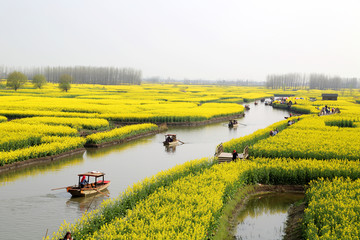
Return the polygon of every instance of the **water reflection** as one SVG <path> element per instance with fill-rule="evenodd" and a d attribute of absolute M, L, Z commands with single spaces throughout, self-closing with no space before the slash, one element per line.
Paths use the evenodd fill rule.
<path fill-rule="evenodd" d="M 287 215 L 288 210 L 292 204 L 304 198 L 304 193 L 266 193 L 268 194 L 255 195 L 249 198 L 244 208 L 238 216 L 238 220 L 239 224 L 236 228 L 236 233 L 235 235 L 236 239 L 282 239 L 284 232 Z"/>
<path fill-rule="evenodd" d="M 152 136 L 148 137 L 147 137 L 135 140 L 135 141 L 126 142 L 121 144 L 117 144 L 105 147 L 99 148 L 88 148 L 86 152 L 86 155 L 90 157 L 102 157 L 108 155 L 109 153 L 113 153 L 125 151 L 132 148 L 137 145 L 142 144 L 150 143 L 151 141 Z"/>
<path fill-rule="evenodd" d="M 45 174 L 50 171 L 59 171 L 59 169 L 72 166 L 77 165 L 84 161 L 83 156 L 86 153 L 78 153 L 80 154 L 73 155 L 69 157 L 64 158 L 53 161 L 43 163 L 39 165 L 29 166 L 19 168 L 11 170 L 7 172 L 0 174 L 0 186 L 10 184 L 15 181 L 24 178 L 41 174 Z"/>
<path fill-rule="evenodd" d="M 168 153 L 175 153 L 176 151 L 176 145 L 170 146 L 166 145 L 168 146 L 165 146 L 165 151 Z"/>
<path fill-rule="evenodd" d="M 102 194 L 100 193 L 85 197 L 72 197 L 67 201 L 66 202 L 66 206 L 70 208 L 72 208 L 76 207 L 82 212 L 92 210 L 94 209 L 101 204 L 104 200 L 108 199 L 109 198 L 105 195 L 110 195 L 110 193 L 108 189 L 105 190 L 101 192 L 105 194 Z"/>

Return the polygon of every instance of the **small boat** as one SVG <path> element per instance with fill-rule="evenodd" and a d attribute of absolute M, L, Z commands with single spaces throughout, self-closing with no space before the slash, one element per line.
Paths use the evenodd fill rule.
<path fill-rule="evenodd" d="M 181 141 L 176 138 L 176 134 L 166 134 L 165 137 L 165 141 L 163 142 L 164 146 L 173 146 L 178 145 Z"/>
<path fill-rule="evenodd" d="M 271 106 L 272 105 L 272 101 L 268 101 L 268 100 L 263 103 L 266 105 L 267 105 Z"/>
<path fill-rule="evenodd" d="M 255 105 L 257 105 L 259 103 L 255 101 L 254 104 Z"/>
<path fill-rule="evenodd" d="M 265 102 L 265 98 L 263 98 L 262 97 L 261 102 Z"/>
<path fill-rule="evenodd" d="M 250 106 L 248 105 L 246 105 L 244 106 L 246 110 L 250 110 Z"/>
<path fill-rule="evenodd" d="M 105 181 L 104 178 L 105 173 L 100 172 L 96 171 L 91 171 L 93 172 L 82 173 L 84 174 L 78 174 L 79 179 L 78 183 L 79 184 L 74 186 L 70 186 L 66 188 L 69 193 L 74 197 L 82 197 L 98 193 L 107 189 L 110 184 L 110 181 Z M 86 183 L 81 183 L 81 178 L 84 178 Z M 98 180 L 99 177 L 102 180 Z"/>
<path fill-rule="evenodd" d="M 237 128 L 239 124 L 238 123 L 236 119 L 232 120 L 229 120 L 228 127 L 231 128 Z"/>

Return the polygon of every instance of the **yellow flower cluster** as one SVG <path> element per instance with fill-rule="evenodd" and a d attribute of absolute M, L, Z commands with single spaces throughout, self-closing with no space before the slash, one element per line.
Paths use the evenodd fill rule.
<path fill-rule="evenodd" d="M 8 151 L 39 144 L 41 140 L 41 135 L 35 132 L 23 132 L 20 134 L 15 134 L 12 132 L 1 131 L 0 134 L 0 151 Z"/>
<path fill-rule="evenodd" d="M 11 121 L 8 122 L 0 123 L 0 132 L 5 132 L 14 134 L 35 133 L 42 135 L 66 136 L 76 136 L 77 134 L 77 130 L 67 126 L 52 126 L 44 124 L 32 124 L 18 123 Z"/>
<path fill-rule="evenodd" d="M 2 122 L 6 122 L 7 120 L 8 119 L 4 116 L 0 116 L 0 124 Z"/>
<path fill-rule="evenodd" d="M 27 159 L 43 157 L 47 156 L 54 155 L 64 152 L 78 148 L 83 146 L 85 142 L 85 139 L 80 137 L 59 137 L 62 141 L 51 142 L 25 148 L 23 148 L 11 151 L 4 152 L 0 152 L 0 166 L 11 163 L 19 161 L 27 160 Z"/>
<path fill-rule="evenodd" d="M 79 137 L 75 137 L 77 134 L 77 130 L 67 126 L 52 126 L 44 124 L 29 124 L 11 121 L 0 123 L 0 165 L 10 164 L 18 161 L 58 154 L 67 151 L 82 147 L 85 142 L 85 139 Z"/>
<path fill-rule="evenodd" d="M 308 206 L 305 210 L 304 220 L 306 239 L 360 239 L 360 197 L 360 179 L 353 181 L 349 178 L 337 178 L 337 177 L 331 180 L 321 178 L 318 180 L 310 182 L 309 187 L 306 193 L 306 197 L 308 202 Z"/>
<path fill-rule="evenodd" d="M 316 117 L 307 117 L 291 126 L 273 137 L 262 140 L 253 145 L 250 149 L 251 155 L 261 157 L 282 157 L 305 158 L 328 159 L 334 158 L 343 159 L 360 159 L 360 128 L 344 128 L 325 126 L 326 121 L 332 118 L 332 116 Z M 341 122 L 340 117 L 336 117 L 339 125 Z M 343 124 L 346 120 L 342 120 Z"/>
<path fill-rule="evenodd" d="M 63 125 L 68 126 L 79 129 L 83 128 L 88 129 L 96 129 L 105 128 L 109 127 L 109 123 L 108 121 L 104 119 L 90 118 L 76 118 L 54 117 L 33 117 L 31 118 L 25 118 L 13 120 L 12 122 L 27 124 L 37 124 L 58 125 Z"/>

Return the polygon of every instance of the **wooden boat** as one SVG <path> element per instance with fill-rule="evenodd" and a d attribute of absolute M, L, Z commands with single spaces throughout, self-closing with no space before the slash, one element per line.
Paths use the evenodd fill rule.
<path fill-rule="evenodd" d="M 263 98 L 262 97 L 261 102 L 265 102 L 265 98 Z"/>
<path fill-rule="evenodd" d="M 265 103 L 263 104 L 271 106 L 272 105 L 272 101 L 265 101 Z"/>
<path fill-rule="evenodd" d="M 248 105 L 246 105 L 244 106 L 246 110 L 250 110 L 250 106 Z"/>
<path fill-rule="evenodd" d="M 82 197 L 98 193 L 107 189 L 110 184 L 110 181 L 105 181 L 104 178 L 105 173 L 94 171 L 85 173 L 81 174 L 78 174 L 79 179 L 78 183 L 79 184 L 74 186 L 70 186 L 66 188 L 69 193 L 74 197 Z M 85 176 L 87 183 L 85 184 L 81 184 L 81 179 L 84 175 Z M 99 181 L 98 178 L 102 178 Z"/>
<path fill-rule="evenodd" d="M 163 142 L 164 146 L 174 146 L 178 145 L 181 141 L 180 141 L 176 138 L 176 134 L 166 134 L 165 137 L 165 141 Z"/>
<path fill-rule="evenodd" d="M 233 119 L 235 120 L 229 120 L 228 127 L 230 128 L 234 128 L 238 127 L 239 124 L 238 124 L 237 120 Z"/>
<path fill-rule="evenodd" d="M 254 104 L 255 105 L 257 105 L 259 103 L 255 101 Z"/>

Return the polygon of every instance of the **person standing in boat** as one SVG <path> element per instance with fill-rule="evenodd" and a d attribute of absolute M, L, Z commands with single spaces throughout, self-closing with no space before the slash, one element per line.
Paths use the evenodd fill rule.
<path fill-rule="evenodd" d="M 81 188 L 83 188 L 87 183 L 88 185 L 88 180 L 87 182 L 85 175 L 83 175 L 81 180 L 80 183 Z"/>
<path fill-rule="evenodd" d="M 167 135 L 166 141 L 170 143 L 171 142 L 173 141 L 172 137 L 168 136 Z"/>
<path fill-rule="evenodd" d="M 233 151 L 232 155 L 233 153 L 232 161 L 235 161 L 238 157 L 238 152 L 237 154 L 236 150 L 233 150 Z"/>

